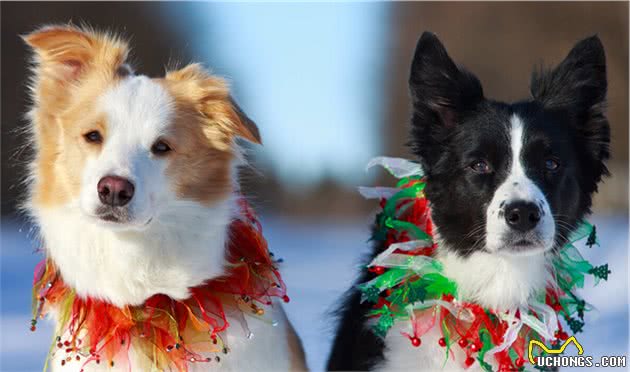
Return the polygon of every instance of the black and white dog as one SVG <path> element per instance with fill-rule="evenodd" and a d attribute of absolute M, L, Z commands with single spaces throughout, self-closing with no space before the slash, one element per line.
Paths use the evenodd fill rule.
<path fill-rule="evenodd" d="M 609 157 L 610 130 L 604 111 L 607 86 L 604 49 L 598 37 L 594 36 L 578 42 L 564 60 L 552 70 L 534 72 L 531 81 L 531 99 L 509 104 L 487 99 L 477 78 L 454 63 L 434 33 L 424 33 L 418 42 L 411 68 L 409 83 L 413 106 L 411 138 L 412 149 L 427 175 L 426 195 L 431 204 L 431 216 L 436 228 L 435 237 L 439 244 L 437 256 L 443 264 L 445 275 L 457 282 L 459 298 L 498 310 L 525 305 L 533 295 L 544 289 L 550 277 L 547 262 L 577 226 L 578 221 L 590 212 L 593 194 L 603 176 L 608 174 L 605 162 Z M 377 338 L 365 323 L 371 304 L 361 304 L 359 290 L 350 289 L 340 310 L 340 321 L 328 365 L 329 370 L 419 370 L 460 369 L 463 363 L 450 360 L 445 364 L 444 350 L 437 344 L 438 334 L 415 349 L 400 333 L 401 324 L 394 325 L 385 339 Z M 357 283 L 367 282 L 375 275 L 364 270 Z M 383 251 L 385 247 L 375 246 L 373 256 Z M 476 362 L 470 369 L 479 368 Z"/>

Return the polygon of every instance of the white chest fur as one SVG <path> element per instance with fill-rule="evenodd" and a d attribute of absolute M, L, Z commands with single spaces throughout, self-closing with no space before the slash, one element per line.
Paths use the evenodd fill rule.
<path fill-rule="evenodd" d="M 87 221 L 79 214 L 70 209 L 38 210 L 36 217 L 48 254 L 58 266 L 65 281 L 80 295 L 106 299 L 118 306 L 126 304 L 139 305 L 156 292 L 178 299 L 188 298 L 188 289 L 224 273 L 225 253 L 228 225 L 235 214 L 234 203 L 230 200 L 212 208 L 199 208 L 191 204 L 189 213 L 181 213 L 155 221 L 145 232 L 125 232 L 106 229 Z M 248 337 L 248 332 L 241 327 L 240 320 L 227 315 L 230 326 L 225 334 L 230 352 L 208 355 L 213 360 L 208 363 L 190 363 L 190 371 L 225 370 L 229 371 L 266 370 L 289 370 L 296 357 L 291 355 L 292 329 L 279 303 L 274 303 L 273 307 L 267 310 L 267 317 L 275 322 L 275 326 L 259 319 L 247 317 L 247 323 L 253 337 Z M 73 359 L 63 361 L 67 356 L 64 349 L 52 355 L 50 363 L 53 370 L 66 371 L 81 371 L 84 362 Z M 130 370 L 141 370 L 150 364 L 143 355 L 135 351 L 132 342 L 129 353 Z M 111 370 L 106 362 L 88 364 L 83 371 Z M 53 320 L 55 311 L 51 310 Z"/>
<path fill-rule="evenodd" d="M 65 282 L 80 295 L 105 299 L 118 306 L 142 304 L 151 295 L 161 293 L 177 299 L 188 298 L 188 288 L 198 285 L 223 273 L 225 260 L 225 243 L 228 226 L 234 214 L 233 202 L 227 201 L 212 208 L 200 208 L 191 203 L 190 212 L 157 219 L 144 231 L 118 231 L 106 228 L 87 220 L 77 209 L 63 208 L 37 211 L 36 217 L 48 255 L 52 258 L 60 270 Z"/>
<path fill-rule="evenodd" d="M 550 277 L 546 256 L 542 254 L 533 256 L 517 257 L 503 256 L 481 252 L 477 252 L 466 258 L 461 257 L 442 249 L 439 258 L 443 265 L 445 275 L 457 283 L 459 299 L 477 303 L 488 308 L 506 310 L 526 305 L 531 297 L 540 291 L 544 290 Z M 482 369 L 477 361 L 466 369 L 465 364 L 466 355 L 456 343 L 451 348 L 452 354 L 446 355 L 446 349 L 440 346 L 438 341 L 442 336 L 437 324 L 421 338 L 422 344 L 415 348 L 401 332 L 413 333 L 409 321 L 399 321 L 389 330 L 385 339 L 385 358 L 375 369 L 385 371 L 439 371 L 477 371 Z M 493 364 L 493 359 L 488 357 L 487 363 Z"/>

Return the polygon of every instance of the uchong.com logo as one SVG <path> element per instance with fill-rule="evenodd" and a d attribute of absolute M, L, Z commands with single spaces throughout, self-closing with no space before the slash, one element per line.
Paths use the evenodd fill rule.
<path fill-rule="evenodd" d="M 550 349 L 542 342 L 538 340 L 530 340 L 528 348 L 528 354 L 530 363 L 538 368 L 580 367 L 597 367 L 595 368 L 611 367 L 626 368 L 626 356 L 603 356 L 597 361 L 591 356 L 584 355 L 584 349 L 574 336 L 570 336 L 558 349 Z M 570 344 L 575 345 L 578 355 L 574 356 L 561 355 Z M 542 351 L 541 355 L 534 355 L 534 346 L 538 346 Z"/>

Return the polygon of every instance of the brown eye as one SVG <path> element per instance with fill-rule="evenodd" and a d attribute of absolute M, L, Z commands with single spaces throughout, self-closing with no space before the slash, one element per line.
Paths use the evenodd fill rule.
<path fill-rule="evenodd" d="M 470 168 L 477 173 L 484 174 L 486 174 L 491 173 L 491 169 L 489 165 L 486 161 L 481 160 L 477 160 L 470 165 Z"/>
<path fill-rule="evenodd" d="M 545 169 L 552 172 L 557 170 L 560 166 L 559 162 L 553 159 L 547 159 L 545 162 Z"/>
<path fill-rule="evenodd" d="M 91 131 L 87 133 L 83 136 L 88 143 L 100 144 L 103 140 L 102 136 L 99 131 L 94 130 L 96 131 Z"/>
<path fill-rule="evenodd" d="M 171 151 L 171 149 L 169 145 L 163 141 L 159 140 L 161 141 L 157 141 L 152 145 L 151 150 L 151 152 L 155 155 L 159 156 L 164 155 L 169 152 Z"/>

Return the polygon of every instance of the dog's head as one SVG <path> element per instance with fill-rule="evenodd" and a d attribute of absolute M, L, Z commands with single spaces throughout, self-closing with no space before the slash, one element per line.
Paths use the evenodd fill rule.
<path fill-rule="evenodd" d="M 114 36 L 68 26 L 45 27 L 24 37 L 35 53 L 34 77 L 32 85 L 33 108 L 31 112 L 37 156 L 32 168 L 33 180 L 31 203 L 38 208 L 63 206 L 78 209 L 87 218 L 114 229 L 142 229 L 156 219 L 181 204 L 191 203 L 208 206 L 228 197 L 234 185 L 232 164 L 239 155 L 233 143 L 236 135 L 257 143 L 261 141 L 255 124 L 247 118 L 231 98 L 226 82 L 209 74 L 198 65 L 193 64 L 158 79 L 135 75 L 127 64 L 128 45 Z"/>
<path fill-rule="evenodd" d="M 592 197 L 601 178 L 608 173 L 605 163 L 609 156 L 609 126 L 603 112 L 607 86 L 604 49 L 596 35 L 577 43 L 566 58 L 554 70 L 534 72 L 531 83 L 531 99 L 511 104 L 485 99 L 479 79 L 453 62 L 436 36 L 425 32 L 418 43 L 411 69 L 410 88 L 413 104 L 412 129 L 412 147 L 428 177 L 426 193 L 432 207 L 432 216 L 439 235 L 449 248 L 465 256 L 477 251 L 511 255 L 542 253 L 563 243 L 582 217 L 590 211 Z"/>

